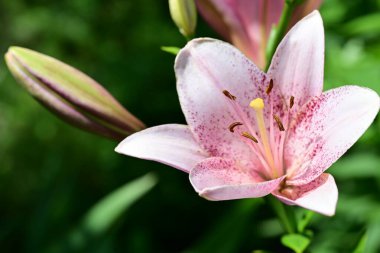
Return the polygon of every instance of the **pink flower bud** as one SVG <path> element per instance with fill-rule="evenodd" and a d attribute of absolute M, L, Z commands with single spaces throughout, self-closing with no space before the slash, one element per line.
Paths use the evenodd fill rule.
<path fill-rule="evenodd" d="M 58 115 L 65 120 L 74 125 L 83 129 L 112 139 L 119 140 L 137 131 L 141 130 L 145 127 L 143 123 L 125 109 L 110 93 L 99 84 L 91 78 L 78 70 L 64 63 L 53 58 L 29 49 L 18 47 L 11 47 L 5 55 L 5 59 L 9 69 L 13 75 L 18 81 L 33 97 L 50 110 Z"/>

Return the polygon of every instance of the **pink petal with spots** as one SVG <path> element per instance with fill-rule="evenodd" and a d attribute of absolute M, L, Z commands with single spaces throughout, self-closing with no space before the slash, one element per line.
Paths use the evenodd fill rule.
<path fill-rule="evenodd" d="M 288 140 L 285 149 L 285 159 L 287 166 L 288 179 L 286 183 L 296 185 L 303 185 L 317 178 L 354 144 L 370 125 L 379 111 L 379 97 L 377 93 L 369 89 L 356 86 L 345 86 L 324 93 L 320 96 L 313 99 L 302 108 L 298 117 L 294 122 L 289 132 Z"/>
<path fill-rule="evenodd" d="M 241 139 L 239 133 L 246 131 L 254 132 L 255 122 L 254 110 L 248 106 L 250 101 L 258 96 L 264 98 L 267 105 L 269 104 L 269 97 L 264 94 L 269 81 L 263 73 L 239 51 L 228 43 L 212 39 L 193 39 L 185 48 L 181 50 L 176 59 L 175 68 L 177 80 L 177 88 L 182 109 L 188 124 L 198 142 L 213 156 L 227 157 L 239 160 L 249 160 L 257 164 L 251 149 Z M 245 126 L 236 128 L 235 133 L 231 133 L 228 129 L 229 124 L 237 121 L 242 122 Z M 223 94 L 225 89 L 237 98 L 233 101 Z M 275 99 L 276 92 L 272 91 L 271 96 Z M 265 111 L 269 118 L 269 109 Z M 277 95 L 277 100 L 280 100 L 280 95 Z"/>
<path fill-rule="evenodd" d="M 283 0 L 198 0 L 197 5 L 202 15 L 214 28 L 217 31 L 230 41 L 251 59 L 261 68 L 265 67 L 265 50 L 268 38 L 273 25 L 277 23 L 280 17 L 283 6 Z"/>
<path fill-rule="evenodd" d="M 322 94 L 323 84 L 324 60 L 324 32 L 322 20 L 319 12 L 314 11 L 296 24 L 288 33 L 284 38 L 278 47 L 269 69 L 268 74 L 274 81 L 274 85 L 278 85 L 281 90 L 285 100 L 288 104 L 291 96 L 295 97 L 295 109 L 304 104 L 312 97 Z"/>
<path fill-rule="evenodd" d="M 231 160 L 224 159 L 219 157 L 213 157 L 205 160 L 196 165 L 195 168 L 190 171 L 190 181 L 194 188 L 199 194 L 201 196 L 207 199 L 216 201 L 221 200 L 226 200 L 246 198 L 255 198 L 267 195 L 277 188 L 284 177 L 283 177 L 268 181 L 264 181 L 258 177 L 252 169 L 243 167 Z"/>
<path fill-rule="evenodd" d="M 302 207 L 325 215 L 330 216 L 334 215 L 336 207 L 338 196 L 338 190 L 334 178 L 330 174 L 324 173 L 319 177 L 306 185 L 293 187 L 292 190 L 286 190 L 281 193 L 277 191 L 273 193 L 279 199 L 286 204 L 291 205 L 297 205 Z"/>
<path fill-rule="evenodd" d="M 151 160 L 163 163 L 176 168 L 185 172 L 189 172 L 196 164 L 208 156 L 195 141 L 191 132 L 187 126 L 175 124 L 169 124 L 150 128 L 143 130 L 128 137 L 124 140 L 116 147 L 115 151 L 119 153 L 143 159 Z"/>

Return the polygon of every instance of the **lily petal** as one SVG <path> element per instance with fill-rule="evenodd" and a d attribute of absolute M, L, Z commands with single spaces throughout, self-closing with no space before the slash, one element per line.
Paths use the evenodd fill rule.
<path fill-rule="evenodd" d="M 307 102 L 311 97 L 321 95 L 323 88 L 324 56 L 324 32 L 322 19 L 318 11 L 314 11 L 296 24 L 287 34 L 279 45 L 273 58 L 269 69 L 268 74 L 274 81 L 274 85 L 278 85 L 281 90 L 285 100 L 288 101 L 292 95 L 295 99 L 295 107 L 301 106 Z"/>
<path fill-rule="evenodd" d="M 324 173 L 319 177 L 311 182 L 303 186 L 296 186 L 292 188 L 292 192 L 288 192 L 289 196 L 285 193 L 281 193 L 277 192 L 273 193 L 279 199 L 286 204 L 291 205 L 297 205 L 310 210 L 320 213 L 324 215 L 331 216 L 335 214 L 336 207 L 338 196 L 338 190 L 334 178 L 330 174 Z"/>
<path fill-rule="evenodd" d="M 143 159 L 156 161 L 173 167 L 183 171 L 188 172 L 199 162 L 208 156 L 195 141 L 191 132 L 187 126 L 176 124 L 169 124 L 150 128 L 147 129 L 134 134 L 130 136 L 123 141 L 116 147 L 115 151 L 119 153 Z"/>
<path fill-rule="evenodd" d="M 197 164 L 190 172 L 190 181 L 194 188 L 199 194 L 201 196 L 207 199 L 216 201 L 221 200 L 226 200 L 246 198 L 252 198 L 261 197 L 267 195 L 277 188 L 284 177 L 283 177 L 268 181 L 263 181 L 252 171 L 250 171 L 231 160 L 225 159 L 218 157 L 211 157 Z"/>
<path fill-rule="evenodd" d="M 182 109 L 188 124 L 198 142 L 212 156 L 227 157 L 239 160 L 254 157 L 251 150 L 238 136 L 228 131 L 228 126 L 232 123 L 238 121 L 244 123 L 244 128 L 254 123 L 254 112 L 249 106 L 250 101 L 257 97 L 264 97 L 263 93 L 269 81 L 263 73 L 239 51 L 231 45 L 218 40 L 204 38 L 192 40 L 177 56 L 175 64 L 175 69 L 177 80 L 177 88 Z M 228 98 L 222 91 L 229 91 L 235 98 Z"/>
<path fill-rule="evenodd" d="M 377 93 L 369 89 L 356 86 L 345 86 L 324 93 L 320 96 L 313 99 L 302 108 L 298 117 L 292 124 L 285 149 L 285 154 L 288 171 L 288 178 L 287 183 L 294 185 L 303 185 L 315 179 L 327 169 L 354 144 L 370 125 L 379 111 L 380 101 Z"/>

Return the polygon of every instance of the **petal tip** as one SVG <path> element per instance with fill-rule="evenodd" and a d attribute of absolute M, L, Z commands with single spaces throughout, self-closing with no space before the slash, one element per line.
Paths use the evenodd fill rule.
<path fill-rule="evenodd" d="M 121 146 L 120 148 L 121 144 L 120 142 L 114 149 L 115 152 L 120 153 L 121 153 Z"/>
<path fill-rule="evenodd" d="M 199 196 L 209 201 L 218 201 L 218 199 L 215 199 L 210 196 L 209 197 L 210 190 L 209 192 L 206 188 L 205 190 L 203 190 L 199 192 L 198 193 Z"/>
<path fill-rule="evenodd" d="M 129 137 L 126 138 L 122 141 L 115 147 L 114 151 L 120 154 L 124 154 L 127 155 L 126 148 L 127 150 L 126 145 L 127 140 L 128 142 Z"/>

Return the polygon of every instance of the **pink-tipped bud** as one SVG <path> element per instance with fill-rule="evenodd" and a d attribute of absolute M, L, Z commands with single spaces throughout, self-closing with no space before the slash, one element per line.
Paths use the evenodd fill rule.
<path fill-rule="evenodd" d="M 5 56 L 6 63 L 12 74 L 27 91 L 42 104 L 65 120 L 74 125 L 88 131 L 116 140 L 120 140 L 134 132 L 141 130 L 145 127 L 143 123 L 129 112 L 104 88 L 94 80 L 80 71 L 56 59 L 29 49 L 18 47 L 10 47 Z"/>

